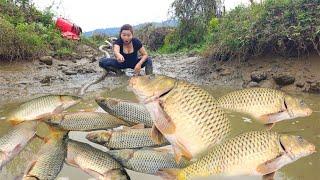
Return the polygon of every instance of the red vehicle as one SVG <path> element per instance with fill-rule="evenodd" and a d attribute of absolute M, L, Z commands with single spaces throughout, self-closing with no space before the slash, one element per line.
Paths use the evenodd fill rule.
<path fill-rule="evenodd" d="M 63 18 L 58 18 L 56 22 L 56 27 L 61 31 L 61 35 L 65 38 L 75 40 L 80 40 L 80 36 L 82 32 L 82 28 L 69 21 Z"/>

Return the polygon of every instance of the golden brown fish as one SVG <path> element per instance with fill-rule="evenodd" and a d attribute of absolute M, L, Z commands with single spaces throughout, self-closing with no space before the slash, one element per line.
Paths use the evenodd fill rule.
<path fill-rule="evenodd" d="M 45 95 L 47 96 L 42 96 L 23 103 L 10 113 L 7 119 L 9 121 L 13 123 L 13 124 L 17 124 L 23 121 L 34 120 L 40 119 L 44 117 L 48 116 L 54 113 L 59 113 L 68 108 L 76 104 L 81 100 L 80 98 L 76 96 L 62 95 Z"/>
<path fill-rule="evenodd" d="M 105 129 L 114 128 L 119 126 L 124 125 L 128 126 L 129 124 L 120 119 L 113 116 L 107 113 L 93 112 L 69 112 L 67 113 L 55 114 L 45 120 L 45 122 L 51 125 L 61 128 L 65 130 L 78 131 L 84 131 L 101 129 Z"/>
<path fill-rule="evenodd" d="M 15 126 L 6 134 L 1 137 L 0 138 L 0 170 L 1 170 L 3 166 L 15 157 L 27 144 L 33 137 L 35 137 L 36 132 L 37 122 L 33 121 L 27 121 L 29 122 L 24 122 L 19 124 Z"/>
<path fill-rule="evenodd" d="M 97 149 L 87 144 L 72 140 L 68 140 L 68 148 L 67 152 L 66 163 L 70 165 L 81 169 L 90 175 L 100 180 L 131 180 L 125 169 L 115 160 L 107 153 Z"/>
<path fill-rule="evenodd" d="M 268 175 L 273 173 L 282 167 L 297 160 L 298 159 L 309 155 L 315 152 L 315 146 L 299 136 L 280 134 L 269 131 L 253 131 L 251 132 L 244 133 L 228 140 L 214 147 L 204 156 L 192 164 L 182 169 L 167 169 L 159 171 L 158 174 L 159 175 L 166 179 L 174 179 L 183 180 L 195 177 L 215 175 L 229 176 L 248 175 Z"/>
<path fill-rule="evenodd" d="M 150 114 L 144 105 L 142 104 L 132 102 L 119 99 L 98 97 L 96 100 L 97 104 L 104 110 L 112 115 L 113 115 L 129 123 L 139 124 L 141 123 L 145 125 L 145 127 L 151 127 L 153 126 L 153 122 Z"/>
<path fill-rule="evenodd" d="M 249 88 L 232 92 L 227 94 L 223 96 L 218 99 L 218 106 L 224 109 L 245 113 L 246 113 L 261 121 L 265 124 L 269 124 L 288 119 L 292 119 L 298 117 L 302 117 L 311 115 L 312 111 L 304 102 L 304 101 L 286 94 L 283 92 L 278 90 L 267 88 Z"/>
<path fill-rule="evenodd" d="M 109 149 L 124 149 L 148 147 L 166 145 L 170 143 L 164 139 L 160 144 L 157 143 L 153 141 L 151 137 L 151 133 L 152 129 L 150 128 L 136 127 L 139 125 L 137 125 L 132 128 L 124 128 L 123 130 L 111 131 L 101 131 L 91 132 L 87 134 L 86 138 L 90 141 L 104 146 L 108 148 Z"/>
<path fill-rule="evenodd" d="M 138 172 L 150 174 L 154 174 L 161 169 L 168 168 L 183 168 L 192 163 L 184 158 L 183 157 L 179 163 L 176 163 L 174 159 L 174 155 L 169 151 L 165 150 L 151 149 L 144 148 L 146 149 L 127 149 L 115 150 L 107 151 L 108 155 L 109 154 L 124 166 L 125 168 Z"/>
<path fill-rule="evenodd" d="M 37 157 L 31 161 L 27 168 L 24 177 L 23 175 L 23 179 L 27 180 L 32 179 L 42 179 L 51 180 L 55 179 L 58 174 L 61 170 L 63 166 L 64 160 L 66 156 L 67 149 L 66 148 L 66 144 L 67 132 L 63 131 L 55 130 L 57 129 L 50 128 L 50 132 L 49 135 L 44 139 L 46 139 L 46 143 L 41 148 L 37 154 Z"/>
<path fill-rule="evenodd" d="M 162 135 L 172 144 L 174 151 L 176 160 L 178 161 L 182 155 L 189 159 L 199 156 L 209 148 L 218 143 L 226 137 L 230 130 L 230 123 L 223 111 L 216 105 L 216 100 L 207 92 L 199 87 L 184 81 L 177 80 L 166 76 L 158 75 L 150 75 L 146 76 L 137 76 L 131 78 L 129 83 L 134 92 L 140 99 L 140 101 L 144 102 L 154 121 L 153 134 L 153 139 L 160 139 Z"/>

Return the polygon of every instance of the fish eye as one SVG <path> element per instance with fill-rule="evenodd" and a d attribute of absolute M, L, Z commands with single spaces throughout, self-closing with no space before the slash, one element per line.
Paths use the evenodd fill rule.
<path fill-rule="evenodd" d="M 148 79 L 151 80 L 156 76 L 153 74 L 152 74 L 148 76 Z"/>
<path fill-rule="evenodd" d="M 304 106 L 305 104 L 304 100 L 300 100 L 300 102 L 299 102 L 301 106 Z"/>
<path fill-rule="evenodd" d="M 297 137 L 297 138 L 300 143 L 304 142 L 303 141 L 303 138 L 300 136 Z"/>

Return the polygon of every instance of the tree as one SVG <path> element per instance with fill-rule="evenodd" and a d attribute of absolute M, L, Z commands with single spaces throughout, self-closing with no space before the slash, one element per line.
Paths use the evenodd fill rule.
<path fill-rule="evenodd" d="M 179 20 L 179 25 L 177 29 L 177 40 L 181 41 L 182 46 L 190 46 L 194 43 L 198 43 L 202 41 L 207 30 L 210 20 L 218 14 L 221 15 L 221 8 L 224 0 L 175 0 L 171 5 L 173 12 L 174 17 Z"/>

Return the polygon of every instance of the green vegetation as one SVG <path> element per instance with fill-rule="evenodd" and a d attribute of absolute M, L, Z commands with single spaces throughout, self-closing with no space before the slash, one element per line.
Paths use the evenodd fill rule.
<path fill-rule="evenodd" d="M 152 51 L 155 51 L 159 49 L 163 44 L 165 38 L 169 33 L 173 31 L 173 28 L 169 27 L 157 27 L 153 24 L 152 23 L 148 23 L 135 31 L 135 36 L 139 38 L 144 44 L 146 47 Z"/>
<path fill-rule="evenodd" d="M 249 7 L 238 7 L 229 13 L 221 19 L 219 25 L 211 30 L 206 53 L 219 59 L 223 56 L 234 57 L 244 59 L 254 56 L 268 54 L 274 54 L 282 56 L 298 56 L 316 51 L 320 56 L 320 18 L 320 0 L 268 0 L 261 4 L 254 4 Z"/>
<path fill-rule="evenodd" d="M 154 52 L 159 53 L 185 52 L 198 53 L 220 60 L 236 59 L 247 59 L 254 56 L 270 54 L 284 56 L 298 56 L 311 53 L 318 53 L 320 56 L 320 0 L 266 0 L 261 3 L 255 3 L 248 7 L 240 6 L 226 13 L 222 13 L 222 4 L 220 0 L 195 0 L 191 1 L 179 0 L 175 0 L 172 6 L 173 18 L 178 20 L 179 23 L 177 27 L 157 27 L 152 24 L 147 24 L 135 31 L 135 35 L 142 40 L 148 49 Z M 89 38 L 82 37 L 81 42 L 67 40 L 62 38 L 52 19 L 53 15 L 50 11 L 50 8 L 43 12 L 38 11 L 28 0 L 0 0 L 0 60 L 31 59 L 47 54 L 63 57 L 71 55 L 75 51 L 77 44 L 82 43 L 97 47 L 102 44 L 109 37 L 101 34 L 95 34 Z"/>
<path fill-rule="evenodd" d="M 0 0 L 0 60 L 30 59 L 35 58 L 48 53 L 53 52 L 52 55 L 56 55 L 61 56 L 70 55 L 73 51 L 77 42 L 67 40 L 62 38 L 59 31 L 55 28 L 55 24 L 52 20 L 53 14 L 48 10 L 44 12 L 38 11 L 28 0 L 20 1 Z"/>
<path fill-rule="evenodd" d="M 269 54 L 274 54 L 282 56 L 299 56 L 305 54 L 317 52 L 320 56 L 320 0 L 267 0 L 260 4 L 253 4 L 248 7 L 240 6 L 223 15 L 221 18 L 216 18 L 214 14 L 201 15 L 197 14 L 206 14 L 197 11 L 202 8 L 195 8 L 191 6 L 185 6 L 181 7 L 176 5 L 186 1 L 176 0 L 173 6 L 181 9 L 175 13 L 175 17 L 179 19 L 180 25 L 165 37 L 164 44 L 160 50 L 162 52 L 189 51 L 200 51 L 205 55 L 221 60 L 226 60 L 232 58 L 246 59 L 255 56 Z M 204 0 L 196 0 L 195 2 L 207 4 L 212 3 Z M 186 16 L 190 19 L 179 16 L 179 14 L 192 14 L 193 10 L 193 16 Z M 217 5 L 220 2 L 215 1 Z"/>

